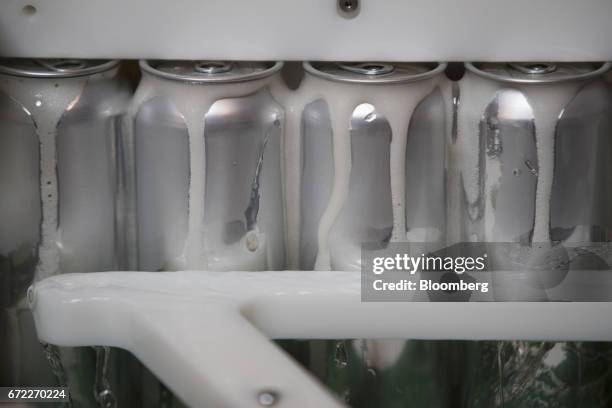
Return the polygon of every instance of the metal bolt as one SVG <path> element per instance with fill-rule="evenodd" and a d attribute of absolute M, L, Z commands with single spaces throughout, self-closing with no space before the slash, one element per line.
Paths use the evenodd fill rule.
<path fill-rule="evenodd" d="M 338 10 L 340 14 L 344 17 L 348 18 L 352 18 L 356 17 L 359 13 L 360 9 L 360 5 L 359 0 L 338 0 Z"/>
<path fill-rule="evenodd" d="M 510 63 L 509 65 L 513 68 L 517 70 L 522 73 L 532 75 L 538 75 L 547 74 L 553 72 L 557 70 L 557 66 L 552 63 Z"/>
<path fill-rule="evenodd" d="M 96 397 L 98 404 L 99 407 L 104 408 L 115 408 L 117 405 L 116 400 L 111 390 L 107 389 L 103 389 Z"/>
<path fill-rule="evenodd" d="M 258 401 L 261 406 L 269 407 L 275 405 L 279 398 L 279 396 L 276 392 L 267 390 L 268 391 L 263 391 L 258 394 Z"/>
<path fill-rule="evenodd" d="M 32 308 L 34 307 L 35 299 L 35 294 L 34 287 L 32 286 L 30 286 L 27 291 L 27 298 L 30 308 Z"/>

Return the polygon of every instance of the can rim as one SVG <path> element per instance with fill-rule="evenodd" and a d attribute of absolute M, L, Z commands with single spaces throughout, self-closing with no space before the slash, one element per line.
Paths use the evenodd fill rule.
<path fill-rule="evenodd" d="M 0 61 L 0 73 L 15 76 L 33 78 L 67 78 L 85 76 L 107 71 L 119 65 L 120 60 L 109 60 L 100 64 L 89 67 L 72 69 L 59 69 L 56 71 L 37 71 L 12 67 L 7 65 L 3 65 Z M 82 59 L 65 59 L 71 61 L 87 61 Z M 44 61 L 44 59 L 40 59 L 40 61 Z M 47 65 L 41 64 L 43 66 Z"/>
<path fill-rule="evenodd" d="M 312 65 L 312 61 L 306 61 L 302 64 L 305 71 L 314 76 L 337 82 L 347 83 L 370 84 L 392 84 L 416 82 L 434 77 L 445 70 L 447 66 L 447 62 L 433 62 L 429 64 L 436 64 L 436 66 L 429 70 L 422 73 L 396 77 L 391 77 L 383 75 L 368 75 L 363 78 L 351 77 L 344 77 L 334 74 L 324 72 L 316 68 Z"/>
<path fill-rule="evenodd" d="M 551 77 L 545 78 L 545 72 L 541 78 L 517 78 L 509 77 L 485 71 L 476 66 L 480 63 L 466 62 L 465 66 L 467 70 L 481 77 L 507 83 L 522 84 L 547 84 L 564 82 L 569 81 L 580 81 L 589 79 L 600 76 L 609 71 L 612 66 L 612 63 L 608 62 L 603 62 L 598 68 L 588 72 L 574 75 L 569 75 L 566 77 Z"/>
<path fill-rule="evenodd" d="M 150 65 L 150 61 L 155 61 L 142 59 L 143 60 L 139 60 L 139 65 L 142 70 L 158 77 L 183 82 L 216 84 L 223 83 L 234 83 L 251 81 L 268 77 L 280 71 L 284 65 L 284 61 L 268 61 L 273 63 L 270 67 L 261 71 L 254 72 L 233 77 L 213 76 L 209 77 L 205 77 L 193 75 L 187 75 L 175 74 L 159 70 Z M 221 61 L 212 61 L 218 63 Z M 227 63 L 233 63 L 228 61 Z"/>

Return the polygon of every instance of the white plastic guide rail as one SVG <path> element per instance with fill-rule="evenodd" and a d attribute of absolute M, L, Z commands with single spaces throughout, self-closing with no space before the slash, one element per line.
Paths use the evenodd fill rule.
<path fill-rule="evenodd" d="M 356 338 L 469 339 L 581 340 L 612 341 L 612 303 L 527 302 L 433 303 L 418 302 L 364 303 L 360 301 L 360 272 L 309 272 L 117 272 L 57 275 L 37 283 L 28 294 L 40 340 L 67 347 L 96 345 L 117 346 L 131 351 L 184 401 L 191 406 L 240 407 L 260 407 L 262 398 L 274 400 L 274 407 L 336 407 L 341 405 L 329 393 L 267 339 L 339 339 Z"/>
<path fill-rule="evenodd" d="M 506 0 L 358 0 L 357 8 L 343 11 L 341 7 L 347 0 L 239 0 L 228 1 L 208 0 L 183 0 L 179 3 L 165 0 L 115 0 L 93 1 L 71 0 L 3 0 L 0 5 L 0 55 L 7 57 L 154 58 L 196 59 L 284 60 L 491 61 L 517 61 L 540 60 L 563 61 L 612 60 L 612 2 L 608 0 Z"/>

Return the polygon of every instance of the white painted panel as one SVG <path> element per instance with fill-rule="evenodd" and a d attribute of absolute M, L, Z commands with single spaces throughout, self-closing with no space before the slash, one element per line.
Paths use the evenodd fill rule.
<path fill-rule="evenodd" d="M 353 60 L 612 60 L 612 0 L 361 0 L 361 14 L 350 20 L 338 14 L 336 0 L 174 0 L 3 0 L 0 4 L 0 54 L 4 56 L 55 57 L 164 58 L 197 59 L 203 58 L 304 60 L 308 59 Z"/>

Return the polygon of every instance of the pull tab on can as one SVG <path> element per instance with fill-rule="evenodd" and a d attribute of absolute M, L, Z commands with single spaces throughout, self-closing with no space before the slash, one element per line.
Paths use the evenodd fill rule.
<path fill-rule="evenodd" d="M 222 61 L 196 61 L 194 64 L 194 70 L 198 72 L 212 75 L 216 74 L 225 73 L 231 71 L 234 65 L 230 62 Z"/>
<path fill-rule="evenodd" d="M 557 70 L 557 65 L 550 63 L 509 63 L 508 65 L 512 68 L 524 74 L 533 75 L 542 75 L 554 72 Z"/>
<path fill-rule="evenodd" d="M 46 60 L 38 59 L 34 61 L 41 66 L 53 72 L 62 73 L 73 73 L 78 72 L 88 66 L 84 60 L 74 59 L 68 59 Z"/>
<path fill-rule="evenodd" d="M 337 63 L 338 67 L 346 71 L 358 74 L 372 76 L 384 75 L 392 73 L 396 69 L 393 65 L 385 63 Z"/>

